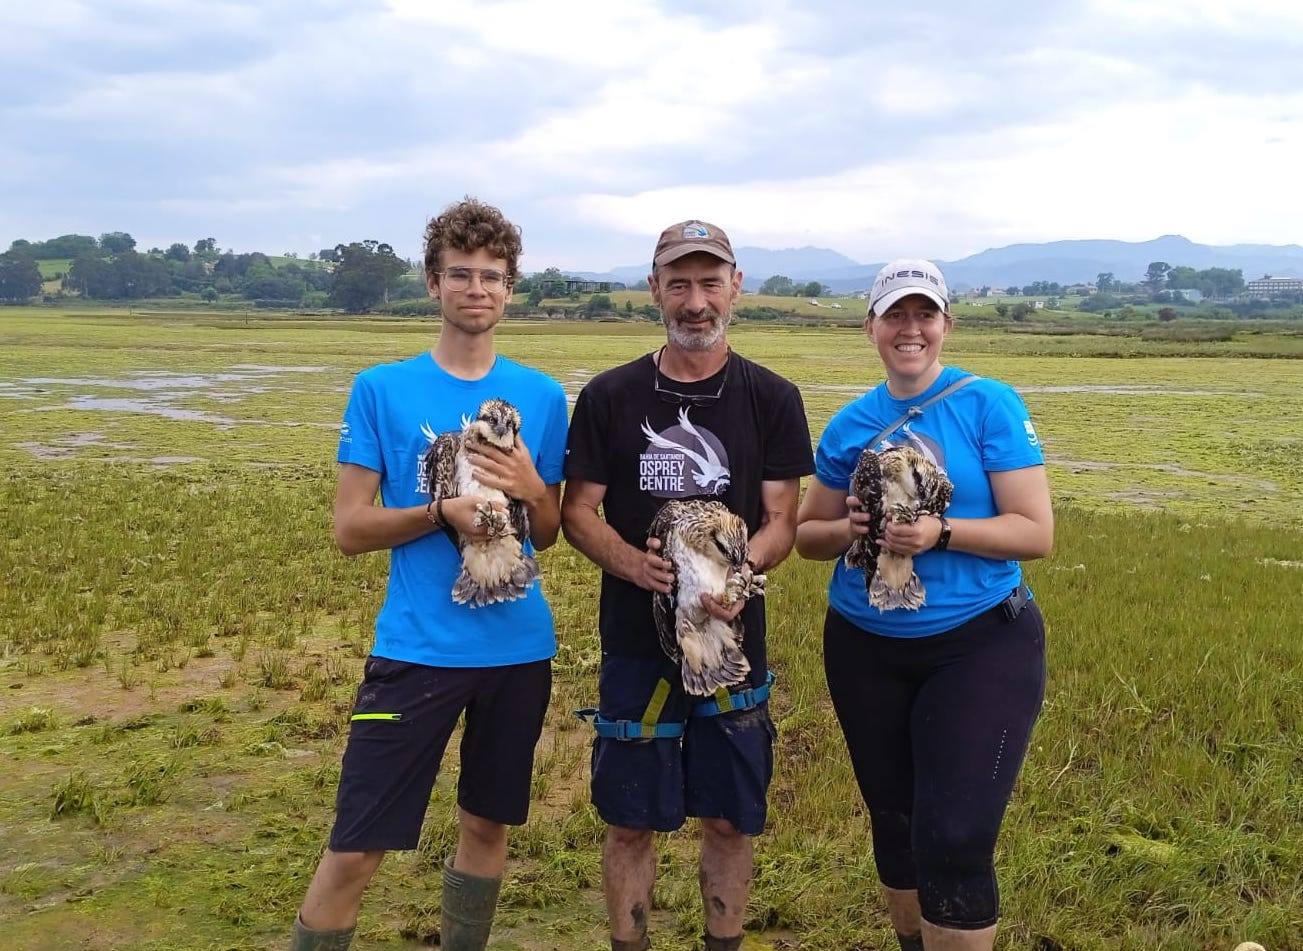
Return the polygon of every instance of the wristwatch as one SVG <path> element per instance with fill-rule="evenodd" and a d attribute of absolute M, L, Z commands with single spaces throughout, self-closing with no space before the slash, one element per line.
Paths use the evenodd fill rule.
<path fill-rule="evenodd" d="M 940 532 L 937 540 L 932 549 L 938 551 L 943 551 L 947 549 L 951 535 L 951 527 L 948 520 L 945 516 L 939 515 L 937 517 L 940 523 Z"/>

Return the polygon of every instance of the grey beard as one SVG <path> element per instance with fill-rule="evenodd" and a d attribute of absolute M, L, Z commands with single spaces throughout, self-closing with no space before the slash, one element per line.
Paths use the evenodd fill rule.
<path fill-rule="evenodd" d="M 692 351 L 706 351 L 714 349 L 724 337 L 729 319 L 729 315 L 721 315 L 714 320 L 711 330 L 706 334 L 686 332 L 678 322 L 666 320 L 667 334 L 670 341 L 682 349 Z"/>

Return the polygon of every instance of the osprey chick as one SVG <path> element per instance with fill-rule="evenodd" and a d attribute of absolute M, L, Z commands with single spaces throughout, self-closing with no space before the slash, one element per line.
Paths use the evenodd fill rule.
<path fill-rule="evenodd" d="M 670 563 L 675 582 L 669 595 L 653 593 L 653 612 L 662 648 L 671 659 L 680 663 L 685 692 L 702 697 L 743 681 L 751 668 L 740 647 L 745 633 L 740 616 L 728 624 L 710 615 L 700 600 L 706 593 L 727 606 L 764 593 L 765 575 L 755 573 L 748 563 L 748 533 L 744 519 L 729 511 L 721 501 L 669 501 L 662 506 L 652 523 L 648 534 L 661 540 L 660 556 Z"/>
<path fill-rule="evenodd" d="M 488 444 L 510 452 L 522 424 L 518 409 L 503 399 L 484 400 L 474 420 L 463 417 L 463 430 L 436 435 L 424 426 L 423 431 L 431 443 L 421 462 L 433 501 L 474 494 L 485 500 L 476 507 L 475 526 L 489 530 L 485 540 L 466 540 L 450 528 L 445 528 L 461 553 L 462 569 L 452 588 L 453 601 L 475 607 L 523 598 L 529 585 L 540 575 L 537 560 L 523 551 L 523 543 L 529 536 L 528 516 L 524 504 L 478 482 L 466 448 Z M 493 507 L 494 501 L 507 507 L 505 512 Z"/>
<path fill-rule="evenodd" d="M 882 537 L 887 518 L 900 523 L 913 523 L 922 515 L 942 515 L 950 503 L 953 487 L 946 474 L 916 449 L 908 447 L 892 447 L 879 452 L 867 447 L 862 453 L 851 479 L 850 493 L 861 501 L 862 509 L 871 515 L 868 535 L 857 535 L 844 557 L 847 567 L 863 569 L 870 604 L 884 611 L 897 608 L 916 610 L 925 603 L 926 592 L 913 568 L 913 558 L 879 549 L 876 540 Z"/>

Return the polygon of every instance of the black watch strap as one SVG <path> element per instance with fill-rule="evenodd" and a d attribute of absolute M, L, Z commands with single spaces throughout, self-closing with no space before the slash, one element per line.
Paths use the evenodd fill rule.
<path fill-rule="evenodd" d="M 951 535 L 951 527 L 949 521 L 945 516 L 939 515 L 938 517 L 941 526 L 940 533 L 936 542 L 933 547 L 933 550 L 940 551 L 946 550 L 949 544 Z"/>

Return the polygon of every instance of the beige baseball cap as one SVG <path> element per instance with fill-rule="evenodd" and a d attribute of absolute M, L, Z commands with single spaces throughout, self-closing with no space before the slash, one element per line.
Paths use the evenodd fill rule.
<path fill-rule="evenodd" d="M 694 252 L 705 252 L 735 266 L 736 262 L 728 235 L 717 226 L 697 220 L 688 220 L 671 225 L 662 232 L 657 243 L 653 259 L 654 266 L 663 266 Z"/>

